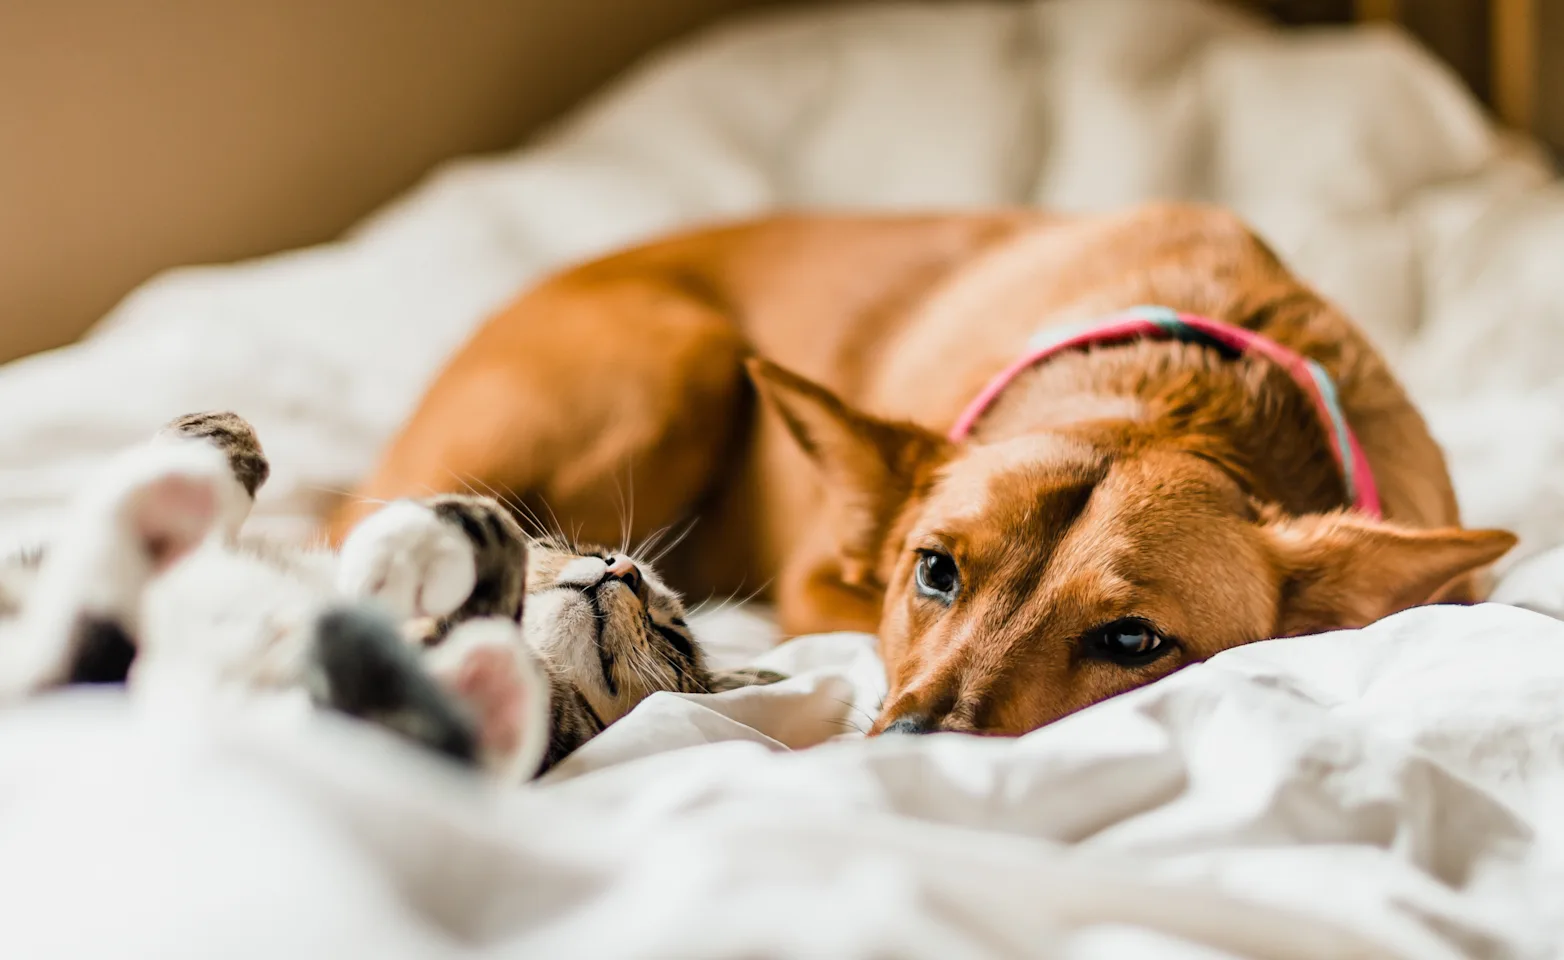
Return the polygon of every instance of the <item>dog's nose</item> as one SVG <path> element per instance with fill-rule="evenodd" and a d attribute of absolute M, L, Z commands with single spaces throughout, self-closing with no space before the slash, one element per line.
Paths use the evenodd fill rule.
<path fill-rule="evenodd" d="M 646 584 L 640 571 L 636 565 L 628 556 L 616 555 L 608 559 L 604 579 L 617 579 L 621 581 L 645 603 L 646 598 Z"/>
<path fill-rule="evenodd" d="M 911 714 L 900 717 L 884 728 L 882 734 L 925 734 L 933 732 L 935 728 L 932 718 L 921 714 Z"/>

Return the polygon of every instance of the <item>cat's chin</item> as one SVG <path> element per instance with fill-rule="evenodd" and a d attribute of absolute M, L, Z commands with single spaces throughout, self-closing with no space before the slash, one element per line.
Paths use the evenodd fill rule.
<path fill-rule="evenodd" d="M 603 723 L 613 723 L 635 704 L 624 702 L 626 692 L 618 684 L 617 653 L 628 649 L 631 638 L 621 635 L 631 611 L 621 608 L 626 600 L 635 603 L 632 598 L 615 596 L 613 591 L 602 591 L 595 600 L 579 589 L 566 586 L 546 590 L 529 596 L 523 620 L 524 635 L 529 647 L 580 691 Z"/>

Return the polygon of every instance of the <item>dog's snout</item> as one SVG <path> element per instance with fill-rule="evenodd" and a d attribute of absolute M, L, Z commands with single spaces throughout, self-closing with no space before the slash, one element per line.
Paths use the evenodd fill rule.
<path fill-rule="evenodd" d="M 884 728 L 883 734 L 925 734 L 933 732 L 935 728 L 932 718 L 924 714 L 910 714 L 898 718 Z"/>

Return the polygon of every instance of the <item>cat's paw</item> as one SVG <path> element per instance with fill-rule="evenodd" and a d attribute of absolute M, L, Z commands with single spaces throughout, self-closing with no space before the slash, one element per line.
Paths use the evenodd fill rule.
<path fill-rule="evenodd" d="M 435 682 L 455 696 L 473 717 L 478 731 L 480 759 L 485 769 L 503 782 L 516 783 L 535 775 L 548 743 L 549 688 L 543 672 L 525 642 L 518 624 L 505 618 L 483 618 L 463 622 L 440 645 L 424 653 L 425 665 Z"/>
<path fill-rule="evenodd" d="M 221 529 L 230 540 L 234 539 L 248 516 L 257 492 L 270 475 L 270 466 L 253 427 L 237 414 L 226 412 L 206 412 L 186 415 L 171 422 L 154 436 L 152 447 L 190 444 L 208 447 L 222 455 L 227 462 L 226 479 L 229 488 L 222 504 Z"/>
<path fill-rule="evenodd" d="M 210 477 L 177 473 L 171 473 L 153 478 L 131 492 L 125 507 L 125 519 L 130 534 L 149 561 L 155 574 L 181 559 L 206 538 L 217 514 L 219 499 Z"/>
<path fill-rule="evenodd" d="M 105 563 L 113 556 L 138 558 L 142 563 L 120 566 L 118 573 L 155 575 L 185 556 L 210 536 L 227 500 L 227 469 L 225 460 L 216 451 L 202 447 L 149 447 L 129 453 L 112 462 L 73 512 L 70 530 L 61 547 L 97 545 Z M 98 572 L 107 577 L 117 571 L 106 569 Z"/>
<path fill-rule="evenodd" d="M 143 595 L 149 581 L 195 549 L 210 535 L 223 502 L 227 465 L 215 451 L 200 447 L 166 448 L 147 447 L 115 459 L 74 501 L 66 524 L 47 552 L 0 661 L 0 689 L 7 697 L 32 693 L 66 682 L 116 682 L 124 680 L 134 659 Z"/>
<path fill-rule="evenodd" d="M 441 619 L 457 611 L 471 594 L 476 582 L 476 561 L 471 543 L 464 534 L 423 505 L 410 501 L 396 501 L 369 517 L 352 530 L 340 550 L 337 587 L 344 596 L 355 599 L 376 599 L 395 617 L 405 621 L 423 618 Z"/>
<path fill-rule="evenodd" d="M 380 611 L 355 606 L 327 609 L 315 623 L 314 642 L 305 684 L 316 703 L 382 727 L 467 766 L 480 760 L 475 723 L 465 706 L 435 680 L 416 651 L 405 644 L 395 624 Z"/>

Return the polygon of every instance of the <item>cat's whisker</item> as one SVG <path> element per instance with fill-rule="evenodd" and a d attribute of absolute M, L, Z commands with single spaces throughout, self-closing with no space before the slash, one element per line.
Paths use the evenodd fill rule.
<path fill-rule="evenodd" d="M 485 496 L 496 500 L 507 506 L 510 505 L 506 498 L 497 491 L 490 485 L 475 476 L 469 475 L 459 475 L 447 468 L 452 477 L 460 483 L 468 493 L 477 496 Z M 475 484 L 481 485 L 483 489 L 479 490 Z"/>
<path fill-rule="evenodd" d="M 627 459 L 626 466 L 628 499 L 627 516 L 621 552 L 627 552 L 633 535 L 635 511 L 635 498 L 634 467 L 633 460 Z"/>
<path fill-rule="evenodd" d="M 447 472 L 463 489 L 469 495 L 481 497 L 490 497 L 497 500 L 503 499 L 495 495 L 495 491 L 488 484 L 484 483 L 475 476 L 459 474 L 447 467 Z M 481 484 L 484 488 L 481 490 L 474 484 Z"/>
<path fill-rule="evenodd" d="M 447 472 L 464 490 L 469 496 L 484 497 L 495 500 L 510 509 L 513 515 L 519 514 L 510 501 L 487 484 L 477 478 L 460 475 L 447 468 Z M 526 517 L 518 516 L 518 520 L 524 524 L 528 522 Z M 479 490 L 474 484 L 475 482 L 483 486 L 483 490 Z"/>
<path fill-rule="evenodd" d="M 467 493 L 473 495 L 480 495 L 464 477 L 448 467 L 444 467 L 445 471 L 451 479 L 461 487 Z M 426 496 L 433 496 L 437 495 L 430 485 L 424 483 L 422 492 Z"/>
<path fill-rule="evenodd" d="M 849 720 L 837 718 L 826 718 L 822 722 L 831 725 L 839 727 L 845 731 L 851 731 L 867 737 L 867 732 L 855 723 Z"/>
<path fill-rule="evenodd" d="M 561 521 L 548 500 L 540 494 L 537 501 L 548 513 L 552 521 L 552 530 L 556 531 L 561 541 L 566 541 L 574 552 L 580 552 L 574 549 L 574 542 L 569 538 Z"/>
<path fill-rule="evenodd" d="M 551 546 L 574 553 L 580 553 L 575 537 L 571 536 L 565 529 L 557 514 L 545 498 L 540 495 L 536 500 L 549 515 L 549 519 L 546 523 L 536 510 L 517 497 L 502 501 L 514 509 L 523 512 L 531 518 L 539 531 L 539 539 Z"/>
<path fill-rule="evenodd" d="M 529 523 L 540 538 L 547 539 L 551 532 L 534 511 L 518 496 L 505 494 L 478 478 L 472 478 L 483 487 L 485 494 L 499 502 L 525 523 Z"/>
<path fill-rule="evenodd" d="M 513 502 L 508 500 L 503 502 L 519 516 L 524 518 L 526 522 L 530 524 L 539 537 L 552 538 L 552 533 L 533 510 L 518 499 Z"/>
<path fill-rule="evenodd" d="M 860 714 L 868 720 L 871 725 L 874 723 L 874 717 L 864 710 L 853 703 L 844 699 L 832 697 L 835 701 Z"/>
<path fill-rule="evenodd" d="M 659 528 L 651 533 L 638 545 L 629 551 L 630 556 L 639 563 L 651 563 L 647 556 L 648 552 L 656 547 L 661 541 L 672 529 L 671 524 Z"/>
<path fill-rule="evenodd" d="M 693 530 L 699 521 L 699 517 L 692 517 L 681 532 L 649 559 L 650 564 L 657 564 L 669 553 L 683 542 Z"/>
<path fill-rule="evenodd" d="M 689 611 L 691 617 L 699 615 L 705 616 L 714 615 L 735 607 L 745 605 L 751 602 L 771 585 L 773 581 L 769 579 L 740 599 L 736 592 L 717 602 L 717 607 L 713 609 L 708 609 L 708 604 L 712 603 L 714 598 L 708 598 Z"/>
<path fill-rule="evenodd" d="M 626 472 L 626 486 L 621 487 L 617 471 L 614 475 L 615 488 L 620 524 L 620 539 L 616 554 L 628 554 L 633 528 L 634 498 L 633 461 L 627 458 L 625 462 Z"/>
<path fill-rule="evenodd" d="M 370 503 L 380 505 L 385 505 L 391 501 L 365 496 L 352 489 L 318 484 L 299 484 L 300 488 L 306 490 L 325 493 L 340 497 L 356 503 Z"/>

